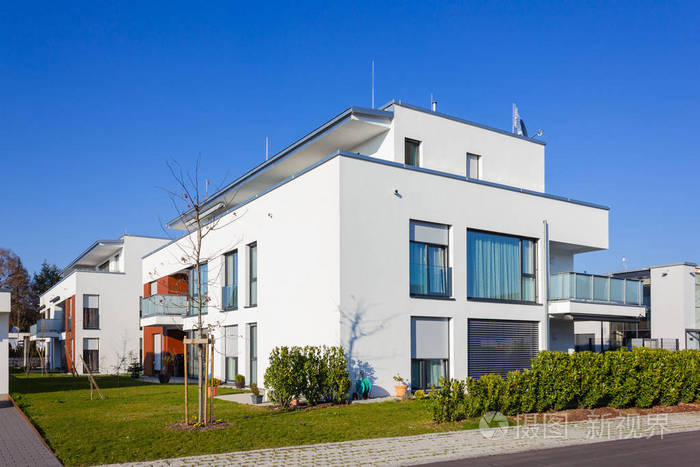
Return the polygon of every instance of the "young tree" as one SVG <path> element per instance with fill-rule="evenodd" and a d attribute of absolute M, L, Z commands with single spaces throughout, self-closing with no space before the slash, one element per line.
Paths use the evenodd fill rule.
<path fill-rule="evenodd" d="M 34 324 L 39 316 L 36 310 L 37 297 L 32 288 L 29 275 L 18 256 L 10 250 L 0 248 L 0 287 L 11 288 L 11 310 L 9 324 L 11 330 L 15 325 L 19 330 L 27 331 L 30 325 Z"/>
<path fill-rule="evenodd" d="M 34 273 L 31 285 L 32 289 L 37 297 L 38 297 L 59 282 L 61 278 L 61 270 L 54 264 L 50 265 L 44 260 L 38 273 Z"/>
<path fill-rule="evenodd" d="M 219 227 L 219 219 L 215 217 L 211 218 L 209 202 L 212 201 L 211 194 L 217 190 L 210 190 L 209 181 L 200 182 L 198 157 L 193 173 L 185 174 L 180 165 L 175 162 L 168 162 L 168 167 L 177 187 L 173 190 L 164 189 L 169 195 L 178 217 L 187 233 L 181 240 L 173 243 L 179 247 L 180 253 L 179 262 L 185 266 L 189 266 L 193 275 L 192 286 L 188 291 L 188 298 L 189 302 L 196 312 L 197 319 L 196 332 L 198 340 L 209 336 L 209 331 L 204 329 L 202 318 L 203 310 L 208 304 L 210 300 L 207 294 L 203 292 L 203 286 L 212 281 L 212 277 L 203 278 L 201 272 L 201 266 L 218 253 L 209 248 L 203 249 L 206 238 Z M 199 343 L 196 347 L 196 356 L 198 364 L 198 423 L 204 422 L 205 387 L 203 379 L 206 371 L 204 359 L 205 346 Z"/>

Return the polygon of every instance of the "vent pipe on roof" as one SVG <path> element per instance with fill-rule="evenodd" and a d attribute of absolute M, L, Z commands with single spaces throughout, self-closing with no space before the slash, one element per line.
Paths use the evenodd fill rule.
<path fill-rule="evenodd" d="M 436 112 L 437 108 L 437 100 L 434 98 L 432 92 L 431 94 L 431 110 L 434 112 Z"/>

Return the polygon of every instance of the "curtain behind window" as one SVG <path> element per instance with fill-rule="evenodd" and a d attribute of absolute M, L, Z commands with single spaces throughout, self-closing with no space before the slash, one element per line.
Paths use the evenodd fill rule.
<path fill-rule="evenodd" d="M 426 244 L 411 242 L 410 245 L 410 290 L 412 294 L 419 294 L 424 295 L 428 293 L 428 285 Z"/>
<path fill-rule="evenodd" d="M 481 232 L 468 231 L 467 246 L 468 278 L 468 296 L 474 298 L 481 298 L 505 300 L 521 300 L 521 272 L 520 239 Z"/>

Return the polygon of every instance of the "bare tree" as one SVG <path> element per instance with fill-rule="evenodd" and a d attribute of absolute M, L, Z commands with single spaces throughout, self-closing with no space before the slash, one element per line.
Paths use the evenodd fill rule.
<path fill-rule="evenodd" d="M 194 307 L 197 316 L 196 333 L 198 340 L 207 337 L 211 329 L 205 329 L 202 322 L 203 309 L 209 305 L 210 299 L 208 295 L 208 283 L 217 279 L 208 275 L 207 279 L 203 279 L 201 272 L 201 266 L 220 253 L 210 248 L 204 249 L 207 237 L 214 231 L 224 226 L 220 225 L 221 218 L 212 215 L 209 204 L 216 190 L 210 190 L 209 180 L 200 183 L 199 165 L 200 161 L 198 157 L 193 173 L 185 173 L 177 162 L 168 162 L 167 164 L 176 186 L 174 190 L 163 189 L 168 193 L 179 220 L 186 231 L 185 235 L 173 244 L 179 248 L 180 254 L 178 260 L 181 264 L 190 267 L 193 278 L 193 291 L 189 286 L 187 293 L 189 307 Z M 205 387 L 203 383 L 204 373 L 204 352 L 205 348 L 203 344 L 197 344 L 196 349 L 198 388 L 198 423 L 204 422 Z M 203 285 L 207 285 L 207 293 L 203 292 Z"/>

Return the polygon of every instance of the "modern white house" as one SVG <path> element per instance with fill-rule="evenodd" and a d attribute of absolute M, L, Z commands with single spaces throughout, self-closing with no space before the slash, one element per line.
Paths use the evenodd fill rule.
<path fill-rule="evenodd" d="M 9 340 L 8 336 L 9 328 L 9 319 L 11 307 L 11 290 L 0 287 L 0 401 L 8 400 L 9 391 Z"/>
<path fill-rule="evenodd" d="M 624 323 L 620 322 L 597 325 L 593 323 L 578 323 L 575 330 L 579 342 L 592 341 L 595 347 L 648 346 L 673 350 L 686 349 L 700 349 L 700 267 L 691 262 L 684 262 L 613 273 L 612 277 L 620 279 L 631 279 L 643 281 L 643 300 L 647 310 L 646 316 L 638 322 Z"/>
<path fill-rule="evenodd" d="M 87 372 L 83 362 L 94 372 L 111 373 L 119 361 L 132 355 L 137 359 L 140 354 L 140 339 L 138 306 L 142 288 L 141 257 L 150 251 L 167 243 L 167 239 L 124 234 L 116 240 L 97 240 L 63 270 L 61 280 L 40 297 L 40 311 L 43 317 L 30 328 L 31 339 L 45 350 L 48 370 L 75 370 L 82 374 Z"/>
<path fill-rule="evenodd" d="M 545 143 L 422 108 L 393 101 L 379 109 L 350 107 L 219 191 L 202 210 L 214 227 L 203 243 L 202 263 L 196 267 L 182 257 L 191 243 L 191 212 L 170 222 L 171 228 L 184 230 L 183 237 L 144 256 L 142 315 L 145 360 L 153 373 L 161 371 L 161 353 L 181 354 L 183 334 L 195 332 L 197 320 L 190 305 L 197 296 L 206 297 L 205 329 L 215 337 L 214 376 L 231 381 L 237 372 L 261 386 L 271 349 L 281 345 L 342 345 L 350 362 L 352 378 L 368 377 L 373 383 L 372 397 L 393 393 L 393 376 L 400 373 L 416 389 L 438 384 L 440 376 L 459 378 L 526 368 L 537 351 L 548 349 L 567 351 L 574 348 L 574 322 L 590 320 L 637 320 L 644 315 L 641 281 L 574 273 L 574 255 L 608 248 L 608 207 L 545 193 Z M 195 289 L 197 270 L 204 284 L 201 291 Z"/>

